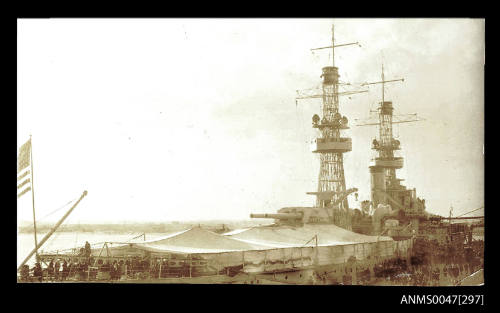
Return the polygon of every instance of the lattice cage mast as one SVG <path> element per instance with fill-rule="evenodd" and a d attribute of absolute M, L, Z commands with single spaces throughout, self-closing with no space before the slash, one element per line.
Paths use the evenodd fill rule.
<path fill-rule="evenodd" d="M 326 207 L 336 202 L 346 190 L 343 161 L 343 153 L 351 151 L 351 139 L 346 137 L 341 137 L 341 129 L 347 128 L 347 118 L 342 116 L 339 112 L 338 81 L 339 76 L 337 67 L 324 67 L 322 76 L 323 78 L 323 95 L 322 112 L 323 116 L 320 122 L 322 127 L 314 125 L 320 129 L 320 138 L 316 139 L 316 146 L 313 151 L 320 154 L 320 170 L 318 178 L 318 185 L 316 205 L 319 207 Z M 346 210 L 348 207 L 347 197 L 339 204 L 339 208 Z"/>
<path fill-rule="evenodd" d="M 342 136 L 341 131 L 349 128 L 348 125 L 348 119 L 339 112 L 339 95 L 351 95 L 357 93 L 367 91 L 349 91 L 339 92 L 339 76 L 338 69 L 335 65 L 335 48 L 351 45 L 360 45 L 356 42 L 344 44 L 335 45 L 334 31 L 334 27 L 332 24 L 332 45 L 327 47 L 315 48 L 310 50 L 331 49 L 332 53 L 332 66 L 327 66 L 322 68 L 322 86 L 320 94 L 311 94 L 305 95 L 299 93 L 297 99 L 314 98 L 322 98 L 322 117 L 315 114 L 313 117 L 313 128 L 319 129 L 319 137 L 315 139 L 312 145 L 312 153 L 319 153 L 320 165 L 318 180 L 318 187 L 316 192 L 307 192 L 316 196 L 316 206 L 322 208 L 326 208 L 333 213 L 331 217 L 334 223 L 342 227 L 350 228 L 348 216 L 349 203 L 346 196 L 352 190 L 346 190 L 346 184 L 344 172 L 343 158 L 343 154 L 352 150 L 352 143 L 351 138 Z"/>
<path fill-rule="evenodd" d="M 390 80 L 386 80 L 384 74 L 384 67 L 382 63 L 381 81 L 361 84 L 363 86 L 381 84 L 382 100 L 378 109 L 378 122 L 358 121 L 357 126 L 377 125 L 379 129 L 378 138 L 373 140 L 372 145 L 372 149 L 378 152 L 378 156 L 373 159 L 370 165 L 371 181 L 371 203 L 375 208 L 380 204 L 389 204 L 394 205 L 399 209 L 415 209 L 419 210 L 425 208 L 425 202 L 416 197 L 416 190 L 407 190 L 406 187 L 400 184 L 401 179 L 397 178 L 396 170 L 403 168 L 403 158 L 395 156 L 394 152 L 401 149 L 400 142 L 393 137 L 393 124 L 413 122 L 421 120 L 416 114 L 398 115 L 393 115 L 394 108 L 391 101 L 385 101 L 385 84 L 391 82 L 405 81 L 404 78 Z M 394 120 L 395 116 L 399 119 Z"/>

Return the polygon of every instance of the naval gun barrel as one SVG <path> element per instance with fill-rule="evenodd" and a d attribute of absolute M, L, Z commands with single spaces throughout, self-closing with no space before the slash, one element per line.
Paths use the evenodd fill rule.
<path fill-rule="evenodd" d="M 300 213 L 276 213 L 272 214 L 250 214 L 250 217 L 253 218 L 264 218 L 283 219 L 300 219 L 302 218 L 302 214 Z"/>

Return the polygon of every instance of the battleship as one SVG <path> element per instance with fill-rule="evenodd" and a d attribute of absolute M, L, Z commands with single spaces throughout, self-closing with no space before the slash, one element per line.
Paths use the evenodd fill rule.
<path fill-rule="evenodd" d="M 43 245 L 87 194 L 85 190 L 78 200 L 39 243 L 35 231 L 35 247 L 18 267 L 18 282 L 67 282 L 221 284 L 376 285 L 478 285 L 483 283 L 483 240 L 475 240 L 473 236 L 474 227 L 484 227 L 484 217 L 445 217 L 427 213 L 424 199 L 417 197 L 416 189 L 408 189 L 396 175 L 396 170 L 403 168 L 403 158 L 394 153 L 401 149 L 401 142 L 393 137 L 393 124 L 420 121 L 416 115 L 400 116 L 393 115 L 394 103 L 385 99 L 384 85 L 404 79 L 385 79 L 383 65 L 380 81 L 361 84 L 360 88 L 381 83 L 382 95 L 376 121 L 357 121 L 357 126 L 378 126 L 378 137 L 372 141 L 372 148 L 378 155 L 371 161 L 367 158 L 367 168 L 370 173 L 370 199 L 362 201 L 360 208 L 350 208 L 348 198 L 351 194 L 358 198 L 358 187 L 347 188 L 344 170 L 344 154 L 352 152 L 352 139 L 341 133 L 350 127 L 349 118 L 341 113 L 339 102 L 340 97 L 368 92 L 367 88 L 340 92 L 339 68 L 335 64 L 335 49 L 351 46 L 360 46 L 358 42 L 337 44 L 333 25 L 331 45 L 310 50 L 330 50 L 333 63 L 321 69 L 321 88 L 317 90 L 298 91 L 296 100 L 315 98 L 321 99 L 321 115 L 315 114 L 312 118 L 312 127 L 317 130 L 318 136 L 311 144 L 311 152 L 319 156 L 320 163 L 317 190 L 306 193 L 315 197 L 315 206 L 283 207 L 275 213 L 251 214 L 251 219 L 273 219 L 272 224 L 215 232 L 199 227 L 193 227 L 150 240 L 135 238 L 129 241 L 112 241 L 59 251 L 39 253 Z M 26 147 L 19 153 L 18 174 L 28 167 Z M 35 254 L 37 263 L 34 271 L 25 263 Z"/>

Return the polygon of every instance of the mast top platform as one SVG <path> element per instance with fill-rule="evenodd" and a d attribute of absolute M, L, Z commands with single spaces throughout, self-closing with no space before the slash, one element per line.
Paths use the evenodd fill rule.
<path fill-rule="evenodd" d="M 394 110 L 392 105 L 392 101 L 382 101 L 384 102 L 379 102 L 381 106 L 380 107 L 381 113 L 385 115 L 392 115 L 393 110 Z"/>
<path fill-rule="evenodd" d="M 336 84 L 338 83 L 338 79 L 340 75 L 338 73 L 338 68 L 332 66 L 322 67 L 322 75 L 319 77 L 323 78 L 323 84 L 326 85 Z"/>

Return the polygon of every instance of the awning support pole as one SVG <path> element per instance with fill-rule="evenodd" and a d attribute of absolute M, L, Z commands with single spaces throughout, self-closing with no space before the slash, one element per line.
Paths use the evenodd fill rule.
<path fill-rule="evenodd" d="M 161 276 L 162 268 L 163 258 L 160 259 L 159 273 L 158 277 L 160 280 Z"/>
<path fill-rule="evenodd" d="M 193 256 L 189 255 L 189 276 L 191 279 L 192 275 L 192 257 Z"/>

